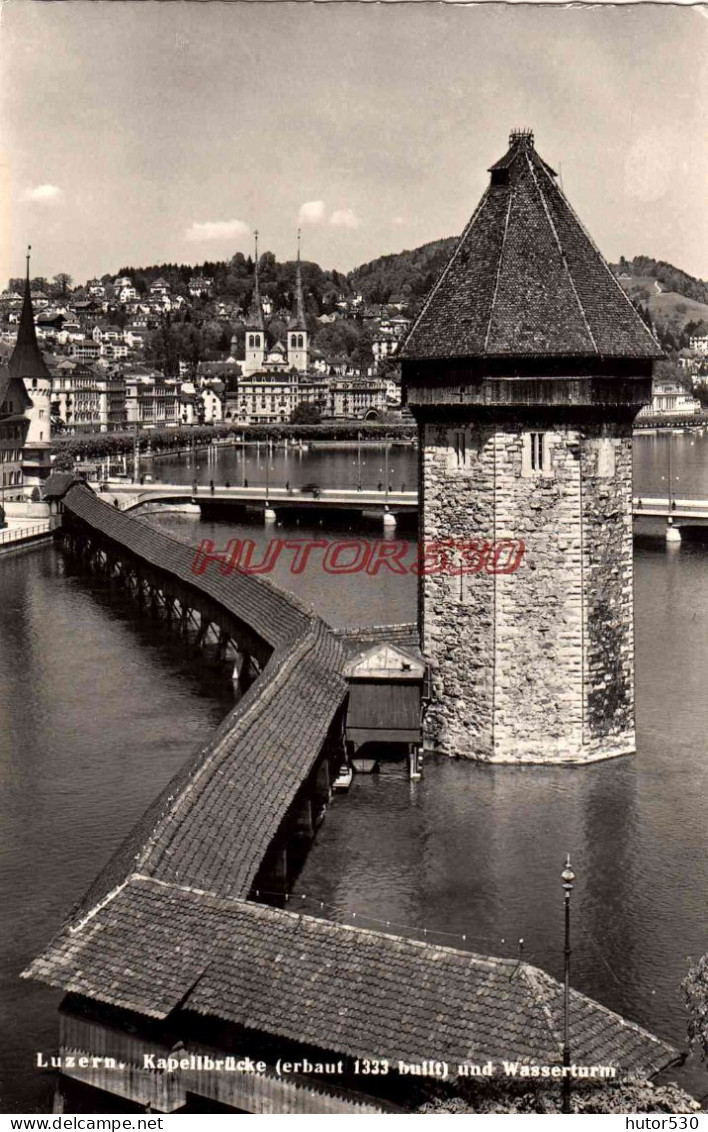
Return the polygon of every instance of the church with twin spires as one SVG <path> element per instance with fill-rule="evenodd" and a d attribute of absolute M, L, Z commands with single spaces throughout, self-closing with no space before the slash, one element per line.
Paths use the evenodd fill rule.
<path fill-rule="evenodd" d="M 249 312 L 246 320 L 245 359 L 241 364 L 243 375 L 248 377 L 258 373 L 288 373 L 294 370 L 298 373 L 305 373 L 308 369 L 308 339 L 301 271 L 300 246 L 300 236 L 298 232 L 298 245 L 295 292 L 292 315 L 288 324 L 286 345 L 281 340 L 268 350 L 266 342 L 266 333 L 259 287 L 259 258 L 256 232 L 255 275 L 254 287 Z"/>

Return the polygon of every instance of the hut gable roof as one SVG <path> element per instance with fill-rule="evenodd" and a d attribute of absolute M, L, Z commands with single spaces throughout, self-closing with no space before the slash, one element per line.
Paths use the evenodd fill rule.
<path fill-rule="evenodd" d="M 537 1064 L 561 1064 L 563 1037 L 563 986 L 530 964 L 476 954 L 234 899 L 225 899 L 199 889 L 138 874 L 112 892 L 96 910 L 63 936 L 23 974 L 77 994 L 161 1020 L 179 1008 L 350 1057 L 417 1060 L 431 1049 L 453 1067 L 465 1062 L 514 1060 Z M 617 1065 L 627 1072 L 648 1076 L 678 1059 L 676 1049 L 576 991 L 570 991 L 570 1038 L 575 1060 L 581 1064 Z"/>

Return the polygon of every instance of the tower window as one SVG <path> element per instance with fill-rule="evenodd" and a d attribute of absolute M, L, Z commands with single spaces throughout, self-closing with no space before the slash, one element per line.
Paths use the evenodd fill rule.
<path fill-rule="evenodd" d="M 522 475 L 530 476 L 542 474 L 552 474 L 550 434 L 546 432 L 533 431 L 524 434 L 523 439 L 522 466 Z"/>
<path fill-rule="evenodd" d="M 461 471 L 470 470 L 474 467 L 472 461 L 478 450 L 480 438 L 469 429 L 447 429 L 447 469 L 451 471 Z"/>
<path fill-rule="evenodd" d="M 539 432 L 533 432 L 530 434 L 531 446 L 531 466 L 532 470 L 539 471 L 543 470 L 544 464 L 544 434 Z"/>

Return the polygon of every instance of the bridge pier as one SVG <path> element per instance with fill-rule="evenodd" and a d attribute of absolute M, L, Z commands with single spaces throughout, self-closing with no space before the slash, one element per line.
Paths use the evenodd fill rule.
<path fill-rule="evenodd" d="M 296 837 L 309 842 L 313 839 L 315 832 L 315 827 L 313 815 L 313 806 L 312 799 L 308 796 L 302 800 L 295 813 L 294 820 L 294 833 Z"/>
<path fill-rule="evenodd" d="M 667 544 L 681 544 L 681 534 L 679 528 L 673 525 L 673 520 L 671 516 L 667 520 L 667 525 L 665 535 Z"/>

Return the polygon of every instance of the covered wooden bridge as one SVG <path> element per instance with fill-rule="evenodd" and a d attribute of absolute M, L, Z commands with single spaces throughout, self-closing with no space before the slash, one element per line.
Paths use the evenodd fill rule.
<path fill-rule="evenodd" d="M 329 791 L 328 776 L 341 757 L 347 692 L 344 643 L 320 618 L 260 577 L 191 573 L 192 549 L 101 502 L 84 486 L 74 486 L 64 495 L 63 535 L 69 547 L 148 602 L 167 603 L 177 624 L 187 609 L 235 638 L 262 670 L 235 708 L 157 798 L 48 945 L 23 974 L 64 990 L 60 1036 L 62 1095 L 87 1086 L 161 1112 L 228 1109 L 242 1112 L 377 1113 L 411 1108 L 416 1092 L 398 1066 L 433 1059 L 447 1064 L 452 1078 L 466 1062 L 514 1060 L 561 1065 L 563 987 L 538 968 L 330 922 L 263 903 L 263 888 L 288 887 L 288 846 L 304 829 L 308 834 Z M 678 1058 L 675 1049 L 581 994 L 571 994 L 571 1045 L 575 1061 L 649 1076 Z M 361 1072 L 364 1062 L 386 1062 L 387 1073 Z"/>

